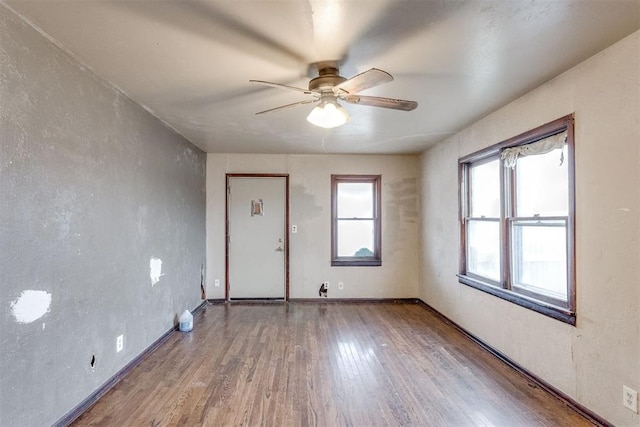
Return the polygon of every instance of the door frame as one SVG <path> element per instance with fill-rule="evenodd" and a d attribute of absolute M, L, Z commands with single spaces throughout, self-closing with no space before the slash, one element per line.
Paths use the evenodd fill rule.
<path fill-rule="evenodd" d="M 229 218 L 229 198 L 230 180 L 233 178 L 285 178 L 285 231 L 284 235 L 285 245 L 285 263 L 284 267 L 285 279 L 285 294 L 284 301 L 289 301 L 289 210 L 289 174 L 276 174 L 254 173 L 226 173 L 225 192 L 226 195 L 225 200 L 225 300 L 230 302 L 229 291 L 229 259 L 230 255 L 229 250 L 230 235 Z"/>

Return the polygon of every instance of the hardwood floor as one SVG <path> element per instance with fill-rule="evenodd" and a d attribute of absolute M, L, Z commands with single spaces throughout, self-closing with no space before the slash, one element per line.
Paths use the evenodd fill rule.
<path fill-rule="evenodd" d="M 195 315 L 193 333 L 174 333 L 170 338 L 76 421 L 73 425 L 158 426 L 186 425 L 191 426 L 390 426 L 403 425 L 426 426 L 568 426 L 591 425 L 588 421 L 559 400 L 534 385 L 419 304 L 371 303 L 337 304 L 290 303 L 256 305 L 252 304 L 210 305 Z"/>

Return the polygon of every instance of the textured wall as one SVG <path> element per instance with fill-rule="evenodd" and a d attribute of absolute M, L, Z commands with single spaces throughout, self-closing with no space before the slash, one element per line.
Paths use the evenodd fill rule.
<path fill-rule="evenodd" d="M 290 225 L 298 225 L 298 233 L 290 235 L 290 298 L 317 298 L 319 285 L 324 281 L 331 282 L 328 298 L 400 298 L 416 296 L 418 275 L 418 207 L 416 186 L 417 156 L 298 155 L 250 155 L 209 153 L 207 159 L 207 281 L 209 298 L 224 298 L 225 258 L 224 222 L 225 216 L 225 173 L 288 173 L 290 177 Z M 382 234 L 383 262 L 381 267 L 330 267 L 331 221 L 331 174 L 382 174 Z M 214 279 L 220 279 L 221 287 L 214 287 Z M 344 290 L 338 290 L 337 282 L 344 282 Z"/>
<path fill-rule="evenodd" d="M 199 305 L 200 266 L 205 260 L 205 154 L 170 130 L 121 93 L 108 86 L 0 5 L 0 426 L 44 426 L 58 420 L 171 327 L 180 312 Z M 116 336 L 124 334 L 124 351 L 116 353 Z"/>
<path fill-rule="evenodd" d="M 618 426 L 640 425 L 640 417 L 621 406 L 622 384 L 640 390 L 640 251 L 638 243 L 640 236 L 640 33 L 636 33 L 427 151 L 421 161 L 420 193 L 424 208 L 422 240 L 422 271 L 420 297 L 453 320 L 576 400 Z M 574 112 L 575 116 L 577 263 L 577 326 L 573 327 L 458 283 L 458 191 L 457 158 Z"/>

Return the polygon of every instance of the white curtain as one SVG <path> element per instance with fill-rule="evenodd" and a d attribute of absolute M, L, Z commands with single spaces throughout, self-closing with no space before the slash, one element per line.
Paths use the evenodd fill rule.
<path fill-rule="evenodd" d="M 541 140 L 528 144 L 504 149 L 501 154 L 505 167 L 514 168 L 518 158 L 531 155 L 545 154 L 559 148 L 562 149 L 566 143 L 567 133 L 565 130 L 565 132 L 551 136 Z M 561 152 L 560 164 L 564 163 L 563 152 Z"/>

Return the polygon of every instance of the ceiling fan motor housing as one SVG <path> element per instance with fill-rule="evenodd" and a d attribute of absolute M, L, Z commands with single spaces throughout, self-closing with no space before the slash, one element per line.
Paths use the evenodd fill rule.
<path fill-rule="evenodd" d="M 329 89 L 329 90 L 347 80 L 347 79 L 339 75 L 338 74 L 338 69 L 334 67 L 327 67 L 319 69 L 319 76 L 312 79 L 309 83 L 309 91 L 320 92 Z"/>

